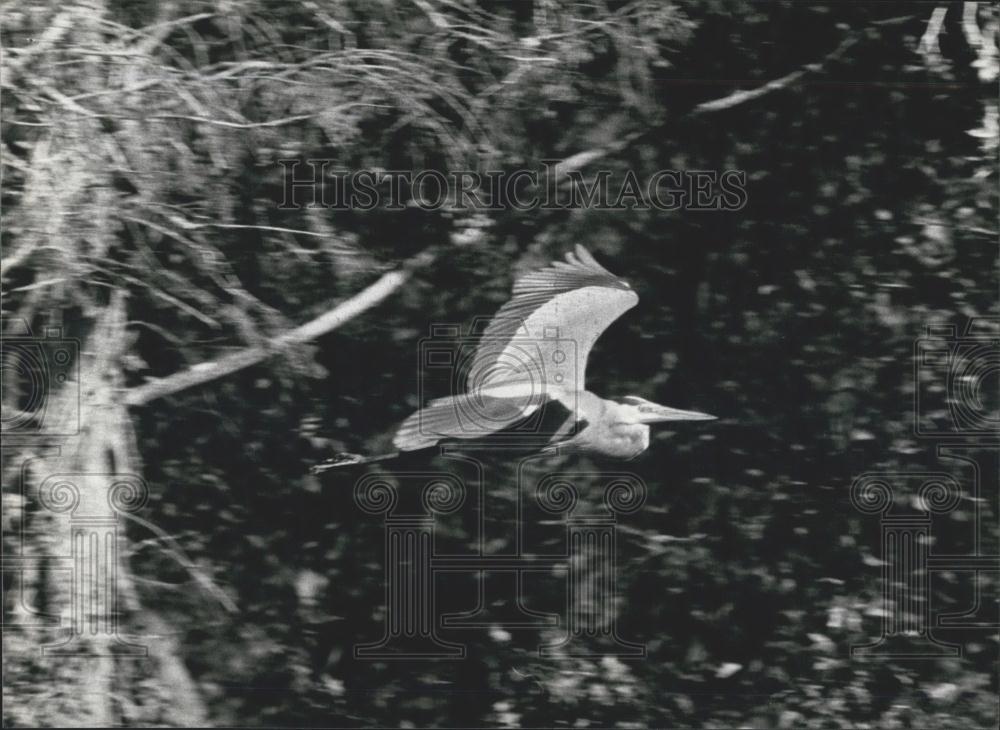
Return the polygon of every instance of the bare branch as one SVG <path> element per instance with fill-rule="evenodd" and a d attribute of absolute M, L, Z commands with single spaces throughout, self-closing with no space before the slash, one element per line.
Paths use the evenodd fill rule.
<path fill-rule="evenodd" d="M 74 24 L 74 9 L 70 8 L 59 13 L 51 22 L 46 30 L 32 43 L 18 50 L 19 54 L 13 60 L 7 61 L 3 82 L 4 86 L 10 86 L 19 73 L 33 56 L 46 53 L 61 40 L 66 33 Z M 16 49 L 6 49 L 10 52 Z"/>
<path fill-rule="evenodd" d="M 948 10 L 945 5 L 934 9 L 928 22 L 925 32 L 918 45 L 918 51 L 926 58 L 929 65 L 935 68 L 941 67 L 942 63 L 939 39 Z"/>
<path fill-rule="evenodd" d="M 723 97 L 698 104 L 685 116 L 692 116 L 722 111 L 753 101 L 773 92 L 792 86 L 807 74 L 820 71 L 829 62 L 838 58 L 849 48 L 858 42 L 868 30 L 863 30 L 851 34 L 837 46 L 834 50 L 820 61 L 812 63 L 753 89 L 737 91 Z M 557 176 L 578 170 L 590 163 L 625 150 L 635 141 L 657 129 L 653 128 L 644 131 L 631 133 L 613 144 L 582 151 L 568 157 L 554 167 Z M 895 25 L 909 20 L 914 16 L 902 16 L 872 23 L 876 26 Z"/>
<path fill-rule="evenodd" d="M 258 363 L 292 345 L 310 341 L 339 327 L 382 301 L 402 286 L 415 271 L 428 265 L 437 256 L 432 251 L 424 251 L 406 262 L 397 269 L 385 274 L 363 291 L 312 320 L 279 337 L 268 347 L 249 347 L 216 360 L 197 364 L 186 370 L 163 379 L 155 380 L 127 391 L 123 401 L 129 406 L 140 406 L 152 401 L 222 377 Z"/>
<path fill-rule="evenodd" d="M 185 568 L 195 581 L 210 595 L 214 598 L 230 613 L 237 613 L 239 609 L 233 600 L 219 587 L 212 580 L 186 553 L 172 536 L 156 525 L 138 516 L 124 511 L 120 513 L 124 518 L 141 526 L 156 535 L 165 545 L 160 548 L 180 565 Z"/>

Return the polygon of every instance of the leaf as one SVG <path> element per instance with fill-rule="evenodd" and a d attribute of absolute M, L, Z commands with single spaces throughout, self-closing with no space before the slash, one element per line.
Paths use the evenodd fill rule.
<path fill-rule="evenodd" d="M 717 670 L 715 676 L 718 678 L 727 678 L 731 676 L 742 669 L 744 665 L 734 662 L 725 662 Z"/>

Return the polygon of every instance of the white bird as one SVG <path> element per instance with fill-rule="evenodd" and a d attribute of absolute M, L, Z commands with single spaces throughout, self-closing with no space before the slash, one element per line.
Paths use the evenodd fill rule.
<path fill-rule="evenodd" d="M 715 416 L 659 405 L 637 396 L 626 396 L 619 401 L 604 399 L 585 389 L 585 378 L 588 356 L 597 339 L 613 321 L 639 302 L 631 286 L 602 267 L 583 246 L 577 245 L 565 258 L 517 279 L 511 299 L 498 311 L 482 335 L 470 366 L 465 393 L 434 400 L 402 422 L 392 442 L 401 451 L 412 451 L 433 446 L 443 440 L 480 438 L 509 428 L 526 419 L 550 401 L 557 401 L 570 413 L 563 424 L 551 434 L 542 451 L 585 452 L 630 460 L 648 448 L 652 422 L 713 420 Z"/>

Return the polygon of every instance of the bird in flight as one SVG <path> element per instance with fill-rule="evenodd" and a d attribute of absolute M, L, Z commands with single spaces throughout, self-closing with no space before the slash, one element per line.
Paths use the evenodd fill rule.
<path fill-rule="evenodd" d="M 579 245 L 562 260 L 526 274 L 515 282 L 512 297 L 491 320 L 478 340 L 467 372 L 465 393 L 433 400 L 402 422 L 392 441 L 399 452 L 369 458 L 345 454 L 313 469 L 318 472 L 334 466 L 362 463 L 396 457 L 398 453 L 428 448 L 444 440 L 485 438 L 522 423 L 548 404 L 559 403 L 568 414 L 562 424 L 546 434 L 540 450 L 549 453 L 588 453 L 629 460 L 648 449 L 651 423 L 714 420 L 715 416 L 660 405 L 632 394 L 619 400 L 604 399 L 585 389 L 586 362 L 596 341 L 612 322 L 638 303 L 638 297 L 630 285 L 601 266 L 583 246 Z"/>

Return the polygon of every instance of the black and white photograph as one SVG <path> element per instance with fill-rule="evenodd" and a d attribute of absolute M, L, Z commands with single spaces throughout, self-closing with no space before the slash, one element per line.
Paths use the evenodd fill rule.
<path fill-rule="evenodd" d="M 0 397 L 2 429 L 2 727 L 468 728 L 973 730 L 1000 726 L 1000 5 L 941 0 L 0 0 Z"/>

